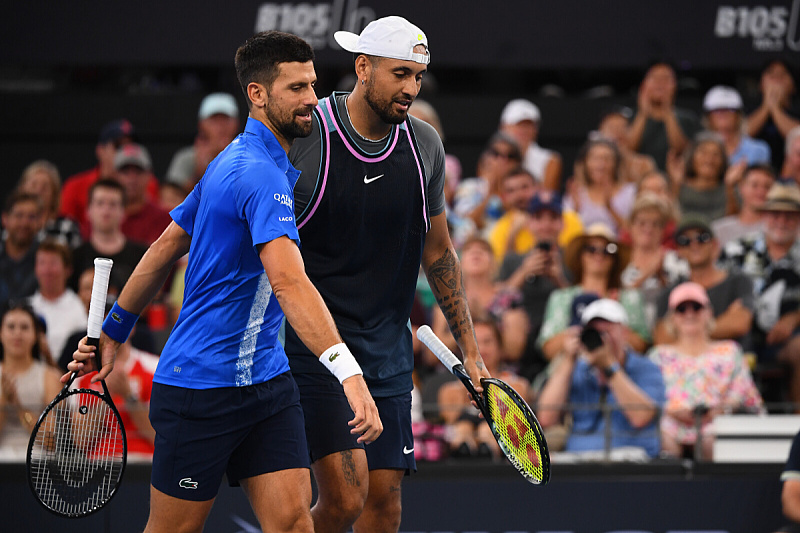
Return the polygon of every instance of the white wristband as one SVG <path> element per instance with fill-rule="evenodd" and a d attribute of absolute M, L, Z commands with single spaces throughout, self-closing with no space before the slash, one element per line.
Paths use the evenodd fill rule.
<path fill-rule="evenodd" d="M 319 359 L 322 364 L 342 383 L 346 379 L 355 375 L 362 375 L 363 373 L 359 365 L 350 351 L 344 343 L 340 343 L 332 346 L 323 352 Z"/>

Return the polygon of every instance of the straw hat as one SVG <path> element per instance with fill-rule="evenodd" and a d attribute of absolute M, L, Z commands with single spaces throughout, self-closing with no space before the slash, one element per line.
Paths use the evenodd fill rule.
<path fill-rule="evenodd" d="M 598 237 L 607 241 L 607 246 L 614 251 L 614 261 L 609 280 L 609 287 L 620 287 L 620 276 L 630 260 L 630 247 L 620 242 L 615 234 L 606 224 L 598 222 L 592 224 L 570 242 L 564 251 L 565 265 L 573 275 L 573 279 L 576 284 L 580 283 L 582 276 L 581 254 L 588 239 Z"/>

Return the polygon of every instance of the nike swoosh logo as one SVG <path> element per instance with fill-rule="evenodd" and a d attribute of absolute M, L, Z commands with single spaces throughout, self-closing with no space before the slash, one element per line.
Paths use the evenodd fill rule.
<path fill-rule="evenodd" d="M 366 174 L 364 178 L 364 183 L 367 184 L 368 184 L 384 176 L 384 174 L 382 174 L 369 179 Z"/>
<path fill-rule="evenodd" d="M 413 452 L 414 450 L 414 448 L 408 449 L 407 446 L 404 446 L 403 451 L 404 454 L 409 454 Z"/>

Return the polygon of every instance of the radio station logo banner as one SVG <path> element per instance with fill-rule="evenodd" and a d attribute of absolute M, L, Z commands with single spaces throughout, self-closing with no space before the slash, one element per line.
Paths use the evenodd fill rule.
<path fill-rule="evenodd" d="M 793 0 L 789 8 L 786 4 L 780 5 L 768 5 L 740 6 L 720 5 L 717 9 L 714 31 L 716 37 L 726 39 L 731 38 L 748 39 L 752 40 L 753 50 L 761 52 L 779 52 L 788 49 L 792 51 L 800 51 L 800 35 L 798 35 L 798 16 L 800 12 L 800 0 Z"/>
<path fill-rule="evenodd" d="M 256 17 L 255 32 L 277 30 L 295 34 L 307 41 L 316 51 L 327 48 L 340 49 L 333 39 L 333 32 L 343 30 L 358 33 L 370 22 L 377 18 L 374 10 L 368 7 L 359 7 L 359 0 L 335 0 L 331 2 L 313 3 L 264 3 L 259 6 Z"/>

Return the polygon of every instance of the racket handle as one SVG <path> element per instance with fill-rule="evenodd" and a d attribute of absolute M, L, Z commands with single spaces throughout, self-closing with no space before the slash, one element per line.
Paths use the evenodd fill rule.
<path fill-rule="evenodd" d="M 453 368 L 462 363 L 453 353 L 436 335 L 429 326 L 423 325 L 417 329 L 417 336 L 420 341 L 428 347 L 445 366 L 449 370 L 454 373 Z"/>
<path fill-rule="evenodd" d="M 113 263 L 112 259 L 102 258 L 95 258 L 94 261 L 95 268 L 93 285 L 88 319 L 87 334 L 90 339 L 99 339 L 102 329 L 102 325 L 105 313 L 106 301 L 110 274 Z"/>

